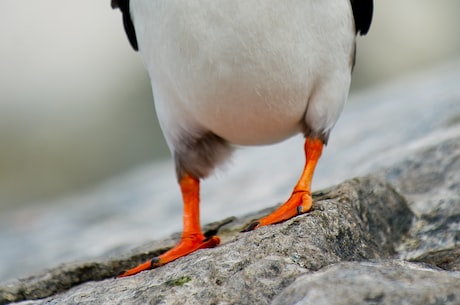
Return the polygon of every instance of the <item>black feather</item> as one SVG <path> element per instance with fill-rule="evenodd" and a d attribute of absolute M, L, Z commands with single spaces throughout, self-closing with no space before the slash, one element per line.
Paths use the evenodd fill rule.
<path fill-rule="evenodd" d="M 366 35 L 369 30 L 372 21 L 373 13 L 373 0 L 350 0 L 353 12 L 354 19 L 355 23 L 356 31 L 357 34 Z"/>
<path fill-rule="evenodd" d="M 121 10 L 123 19 L 124 28 L 127 35 L 129 41 L 134 50 L 138 51 L 138 44 L 136 35 L 134 25 L 131 18 L 129 6 L 129 1 L 131 0 L 111 0 L 111 5 L 113 9 L 119 8 Z"/>

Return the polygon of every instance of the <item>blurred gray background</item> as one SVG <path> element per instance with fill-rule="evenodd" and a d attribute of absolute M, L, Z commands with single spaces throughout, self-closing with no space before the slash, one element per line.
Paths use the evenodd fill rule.
<path fill-rule="evenodd" d="M 0 0 L 0 213 L 29 204 L 39 205 L 73 192 L 91 187 L 113 176 L 161 158 L 170 158 L 156 120 L 149 82 L 138 56 L 130 47 L 123 31 L 120 12 L 111 10 L 109 0 Z M 375 86 L 382 82 L 396 80 L 402 75 L 415 72 L 460 55 L 460 0 L 376 0 L 374 20 L 369 35 L 358 40 L 358 59 L 351 92 Z"/>

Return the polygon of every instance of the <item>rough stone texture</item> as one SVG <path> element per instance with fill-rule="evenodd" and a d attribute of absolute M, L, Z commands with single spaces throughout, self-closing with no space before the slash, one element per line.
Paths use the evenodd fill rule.
<path fill-rule="evenodd" d="M 284 223 L 243 234 L 239 232 L 243 227 L 231 227 L 222 233 L 227 242 L 218 248 L 201 251 L 159 269 L 126 279 L 113 279 L 83 284 L 62 295 L 50 298 L 47 304 L 82 304 L 95 303 L 97 298 L 99 304 L 155 304 L 163 302 L 179 305 L 186 297 L 188 304 L 216 303 L 220 300 L 230 300 L 234 304 L 246 304 L 267 303 L 300 274 L 318 270 L 328 265 L 345 260 L 363 260 L 395 256 L 395 247 L 409 229 L 414 218 L 404 199 L 385 182 L 370 177 L 351 180 L 315 196 L 316 201 L 312 212 Z M 9 295 L 2 294 L 4 301 L 37 298 L 66 289 L 73 285 L 90 280 L 100 280 L 117 274 L 122 264 L 116 261 L 111 262 L 67 265 L 46 273 L 41 276 L 23 280 L 15 297 L 14 284 L 10 286 Z M 145 259 L 139 256 L 131 261 L 135 263 Z"/>
<path fill-rule="evenodd" d="M 387 169 L 380 171 L 378 175 L 393 184 L 407 199 L 412 209 L 417 216 L 417 221 L 412 228 L 408 237 L 398 250 L 401 258 L 416 262 L 423 262 L 434 265 L 446 270 L 460 271 L 460 138 L 460 128 L 451 128 L 442 133 L 437 133 L 424 140 L 412 144 L 409 148 L 409 157 Z M 431 143 L 431 146 L 426 147 L 427 142 Z"/>
<path fill-rule="evenodd" d="M 371 304 L 388 305 L 397 304 L 452 305 L 460 303 L 460 273 L 443 272 L 429 267 L 402 261 L 389 260 L 385 261 L 360 263 L 352 262 L 346 262 L 327 267 L 317 273 L 301 276 L 292 284 L 276 297 L 272 303 L 274 305 L 292 304 L 301 305 L 313 304 L 318 305 L 342 305 Z"/>
<path fill-rule="evenodd" d="M 144 214 L 166 214 L 165 210 L 145 210 L 141 203 L 153 199 L 164 202 L 155 209 L 166 209 L 174 199 L 169 194 L 178 190 L 162 181 L 149 193 L 135 188 L 147 177 L 141 174 L 128 185 L 108 184 L 105 196 L 84 196 L 73 199 L 84 209 L 69 209 L 74 215 L 89 214 L 95 219 L 84 218 L 62 234 L 72 240 L 60 240 L 60 247 L 51 248 L 57 253 L 53 258 L 68 253 L 59 248 L 86 249 L 72 244 L 93 234 L 91 226 L 110 218 L 110 206 L 125 207 L 116 213 L 124 217 L 109 221 L 107 236 L 97 235 L 106 250 L 98 256 L 89 251 L 74 262 L 61 265 L 36 274 L 0 284 L 0 304 L 25 300 L 22 304 L 268 304 L 334 304 L 338 299 L 340 304 L 460 304 L 460 148 L 460 61 L 441 71 L 451 71 L 439 79 L 439 73 L 432 73 L 425 79 L 405 83 L 391 93 L 374 92 L 374 98 L 380 102 L 372 105 L 359 105 L 352 114 L 345 114 L 341 124 L 351 124 L 355 129 L 345 129 L 338 125 L 334 134 L 338 136 L 339 149 L 329 146 L 321 164 L 337 170 L 332 175 L 338 180 L 350 175 L 365 175 L 316 193 L 312 212 L 281 224 L 243 234 L 238 232 L 248 223 L 271 210 L 267 209 L 242 217 L 232 218 L 208 225 L 205 230 L 218 231 L 224 243 L 216 248 L 199 251 L 161 268 L 123 279 L 113 279 L 121 270 L 145 260 L 174 245 L 178 238 L 177 233 L 168 239 L 147 243 L 137 248 L 107 246 L 105 236 L 125 240 L 120 232 L 137 224 L 129 222 L 128 210 L 139 209 Z M 236 172 L 227 187 L 214 190 L 230 213 L 235 213 L 243 204 L 232 203 L 251 177 L 247 170 Z M 289 177 L 269 174 L 272 184 L 257 191 L 278 199 L 279 188 L 289 189 L 299 173 L 277 169 L 280 174 L 288 172 Z M 67 222 L 67 205 L 62 212 L 44 220 Z M 243 167 L 250 168 L 258 154 L 241 161 Z M 93 216 L 90 212 L 97 205 L 105 210 Z M 49 234 L 42 239 L 31 231 L 28 235 L 41 240 L 50 240 Z M 338 156 L 335 161 L 327 156 L 328 151 Z M 161 165 L 154 173 L 165 173 Z M 266 173 L 264 168 L 255 168 L 256 172 Z M 245 193 L 257 198 L 261 193 Z M 282 155 L 291 160 L 287 149 Z M 7 256 L 13 265 L 15 256 Z M 127 201 L 133 205 L 125 208 Z"/>

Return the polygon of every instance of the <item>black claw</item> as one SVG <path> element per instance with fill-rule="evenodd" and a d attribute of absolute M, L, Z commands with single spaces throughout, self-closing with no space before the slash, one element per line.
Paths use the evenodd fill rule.
<path fill-rule="evenodd" d="M 123 273 L 124 275 L 125 271 L 122 271 L 118 273 L 117 276 L 113 277 L 115 278 L 119 278 Z"/>
<path fill-rule="evenodd" d="M 218 231 L 219 230 L 214 229 L 212 230 L 210 230 L 204 233 L 205 239 L 204 241 L 206 241 L 210 239 L 212 237 L 216 235 L 217 235 Z"/>
<path fill-rule="evenodd" d="M 245 232 L 253 231 L 260 223 L 258 221 L 254 221 L 256 222 L 253 222 L 247 227 L 242 231 L 240 231 L 244 233 Z"/>
<path fill-rule="evenodd" d="M 160 259 L 157 257 L 155 257 L 151 259 L 151 269 L 153 269 L 162 266 L 158 263 L 160 263 Z"/>
<path fill-rule="evenodd" d="M 206 231 L 205 231 L 204 235 L 206 239 L 204 240 L 206 241 L 210 239 L 211 237 L 216 236 L 219 230 L 224 226 L 234 221 L 235 221 L 236 218 L 234 217 L 230 217 L 228 218 L 223 220 L 219 222 L 212 224 L 212 227 Z"/>
<path fill-rule="evenodd" d="M 297 214 L 299 215 L 303 214 L 303 211 L 302 206 L 298 206 L 297 209 Z"/>

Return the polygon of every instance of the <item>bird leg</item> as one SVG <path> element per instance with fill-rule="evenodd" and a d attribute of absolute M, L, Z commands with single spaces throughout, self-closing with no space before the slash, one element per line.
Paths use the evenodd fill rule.
<path fill-rule="evenodd" d="M 129 270 L 122 273 L 119 277 L 124 277 L 136 274 L 142 271 L 152 269 L 161 266 L 179 258 L 187 255 L 199 249 L 210 248 L 214 247 L 220 243 L 219 237 L 213 236 L 206 238 L 202 232 L 200 225 L 199 206 L 199 188 L 200 180 L 187 173 L 182 176 L 179 182 L 182 194 L 184 206 L 183 219 L 183 233 L 180 242 L 173 248 L 157 257 L 154 258 Z"/>
<path fill-rule="evenodd" d="M 306 160 L 305 166 L 301 176 L 294 188 L 291 196 L 286 202 L 270 214 L 250 224 L 244 231 L 250 231 L 262 226 L 278 223 L 289 219 L 297 215 L 305 213 L 310 210 L 312 205 L 311 188 L 311 184 L 315 168 L 322 152 L 323 145 L 323 141 L 319 139 L 315 139 L 307 137 L 304 145 Z"/>

